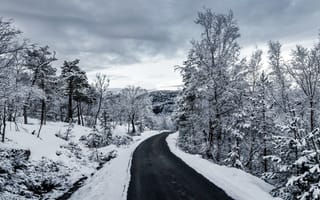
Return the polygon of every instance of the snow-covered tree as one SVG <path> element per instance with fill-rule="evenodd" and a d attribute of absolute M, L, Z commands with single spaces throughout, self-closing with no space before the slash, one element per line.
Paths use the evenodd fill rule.
<path fill-rule="evenodd" d="M 139 87 L 131 86 L 129 86 L 121 90 L 121 105 L 127 118 L 128 128 L 128 132 L 130 132 L 135 135 L 137 130 L 136 127 L 136 122 L 140 122 L 143 127 L 143 121 L 147 114 L 151 114 L 150 113 L 151 108 L 150 107 L 151 103 L 149 98 L 148 93 L 146 90 Z M 130 124 L 131 126 L 131 131 L 129 130 Z"/>
<path fill-rule="evenodd" d="M 194 124 L 206 122 L 199 127 L 205 127 L 196 135 L 204 135 L 207 142 L 206 153 L 208 157 L 220 161 L 222 150 L 222 145 L 226 136 L 226 132 L 227 117 L 236 107 L 234 100 L 238 93 L 231 83 L 231 73 L 237 64 L 240 48 L 236 40 L 240 37 L 239 29 L 231 11 L 227 15 L 213 13 L 210 9 L 206 9 L 202 12 L 199 12 L 195 23 L 200 25 L 203 31 L 199 41 L 192 41 L 192 48 L 189 52 L 188 59 L 184 64 L 184 68 L 181 67 L 183 76 L 185 83 L 182 96 L 192 94 L 193 102 L 196 102 L 195 106 L 190 104 L 187 99 L 183 99 L 179 106 L 186 106 L 183 104 L 189 104 L 193 107 L 197 107 L 201 110 L 200 115 L 192 117 L 197 119 L 194 123 L 192 118 L 188 123 Z M 180 116 L 182 120 L 178 124 L 185 120 L 182 112 Z M 195 114 L 190 106 L 192 114 L 189 115 Z"/>
<path fill-rule="evenodd" d="M 317 124 L 315 114 L 316 116 L 316 108 L 318 103 L 319 102 L 315 100 L 319 98 L 320 74 L 320 41 L 315 47 L 309 50 L 301 46 L 297 46 L 295 50 L 292 51 L 292 59 L 290 63 L 287 68 L 288 71 L 291 76 L 300 89 L 303 96 L 304 102 L 307 106 L 307 112 L 309 113 L 308 126 L 308 131 L 313 131 L 317 127 L 316 124 Z"/>
<path fill-rule="evenodd" d="M 81 93 L 84 89 L 89 87 L 89 86 L 86 74 L 84 71 L 82 71 L 78 65 L 80 61 L 80 60 L 77 59 L 73 61 L 64 61 L 63 66 L 60 68 L 62 69 L 61 73 L 61 77 L 62 81 L 64 84 L 65 91 L 68 98 L 67 114 L 66 121 L 72 121 L 73 119 L 73 100 L 75 96 L 77 93 Z"/>
<path fill-rule="evenodd" d="M 31 71 L 31 77 L 30 90 L 26 98 L 25 103 L 23 108 L 24 110 L 24 122 L 27 123 L 27 107 L 30 102 L 31 98 L 39 98 L 41 102 L 40 127 L 38 133 L 38 137 L 40 136 L 40 132 L 42 127 L 45 123 L 46 119 L 48 94 L 52 94 L 52 90 L 55 85 L 56 79 L 55 74 L 56 76 L 56 69 L 51 66 L 51 63 L 56 60 L 55 53 L 51 53 L 48 46 L 40 47 L 38 48 L 34 46 L 31 48 L 26 50 L 24 57 L 24 65 L 27 69 Z"/>
<path fill-rule="evenodd" d="M 282 46 L 279 41 L 269 41 L 268 45 L 269 47 L 268 53 L 269 65 L 270 65 L 272 70 L 269 76 L 272 80 L 272 85 L 274 94 L 272 94 L 273 99 L 275 103 L 279 110 L 279 113 L 290 114 L 294 117 L 294 113 L 292 109 L 292 104 L 289 100 L 289 96 L 290 82 L 289 82 L 285 64 L 281 54 L 281 46 Z"/>
<path fill-rule="evenodd" d="M 99 116 L 101 108 L 102 103 L 105 98 L 106 92 L 107 94 L 107 89 L 109 85 L 109 80 L 105 74 L 98 74 L 96 75 L 95 86 L 96 90 L 97 88 L 98 96 L 98 106 L 95 117 L 94 121 L 94 125 L 98 124 L 97 123 L 97 120 Z"/>
<path fill-rule="evenodd" d="M 7 21 L 1 18 L 0 19 L 0 112 L 1 114 L 0 131 L 2 135 L 2 143 L 5 139 L 5 132 L 7 116 L 11 108 L 8 106 L 14 101 L 14 97 L 17 91 L 15 89 L 16 66 L 18 65 L 17 59 L 23 48 L 24 44 L 25 43 L 21 42 L 19 37 L 22 32 L 18 30 L 12 25 L 12 21 Z"/>

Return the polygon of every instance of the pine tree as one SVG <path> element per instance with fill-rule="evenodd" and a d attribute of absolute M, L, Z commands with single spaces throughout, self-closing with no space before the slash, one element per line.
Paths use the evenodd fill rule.
<path fill-rule="evenodd" d="M 86 74 L 84 71 L 82 71 L 78 65 L 80 60 L 77 59 L 73 61 L 64 61 L 63 66 L 60 68 L 62 69 L 61 76 L 62 79 L 65 84 L 64 86 L 66 93 L 68 97 L 68 108 L 66 120 L 67 122 L 72 121 L 73 121 L 73 99 L 77 91 L 78 92 L 79 92 L 85 88 L 88 88 L 89 86 Z"/>
<path fill-rule="evenodd" d="M 27 123 L 27 106 L 30 102 L 33 95 L 37 94 L 36 90 L 39 90 L 38 94 L 40 94 L 39 98 L 41 99 L 41 109 L 40 126 L 37 137 L 39 137 L 42 126 L 45 124 L 47 109 L 47 100 L 48 94 L 52 93 L 52 88 L 56 79 L 55 74 L 56 76 L 56 69 L 51 66 L 51 63 L 56 60 L 55 53 L 51 53 L 48 46 L 36 48 L 34 45 L 32 49 L 27 49 L 24 57 L 25 61 L 24 65 L 30 70 L 32 74 L 31 83 L 31 90 L 28 95 L 24 107 L 25 123 Z"/>

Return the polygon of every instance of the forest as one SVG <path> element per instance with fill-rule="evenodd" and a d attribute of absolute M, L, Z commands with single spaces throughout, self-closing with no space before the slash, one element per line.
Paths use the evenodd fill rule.
<path fill-rule="evenodd" d="M 320 198 L 320 148 L 319 115 L 320 69 L 320 38 L 310 49 L 297 44 L 292 50 L 289 58 L 284 58 L 280 41 L 267 41 L 268 51 L 264 52 L 257 48 L 249 58 L 240 58 L 241 49 L 238 42 L 240 35 L 240 29 L 232 12 L 225 14 L 217 14 L 208 9 L 199 12 L 195 21 L 201 28 L 202 32 L 198 40 L 191 40 L 192 47 L 183 65 L 177 67 L 183 77 L 183 88 L 178 100 L 178 107 L 174 117 L 179 130 L 179 146 L 188 152 L 201 155 L 206 158 L 220 164 L 239 168 L 260 177 L 277 187 L 271 192 L 276 196 L 285 199 L 295 199 L 308 200 Z M 266 54 L 267 62 L 263 63 L 263 54 Z"/>
<path fill-rule="evenodd" d="M 83 126 L 94 127 L 100 124 L 105 132 L 118 124 L 129 123 L 128 132 L 134 134 L 143 131 L 143 127 L 156 127 L 152 114 L 151 100 L 148 91 L 137 86 L 129 86 L 116 92 L 108 90 L 110 80 L 108 76 L 104 74 L 98 73 L 94 81 L 90 84 L 85 71 L 81 69 L 79 59 L 68 61 L 64 61 L 62 66 L 58 69 L 52 65 L 57 60 L 55 51 L 51 51 L 49 46 L 40 46 L 29 41 L 22 37 L 22 32 L 13 26 L 13 20 L 7 20 L 0 18 L 0 52 L 1 116 L 1 121 L 0 125 L 2 138 L 3 143 L 5 139 L 6 122 L 12 122 L 18 127 L 16 120 L 19 117 L 23 117 L 23 123 L 28 125 L 28 118 L 31 116 L 40 120 L 40 128 L 33 133 L 41 138 L 41 128 L 48 121 L 58 121 L 72 123 L 76 123 Z"/>

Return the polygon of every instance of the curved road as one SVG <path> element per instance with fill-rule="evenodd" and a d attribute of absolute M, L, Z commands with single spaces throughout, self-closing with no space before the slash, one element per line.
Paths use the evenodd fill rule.
<path fill-rule="evenodd" d="M 187 165 L 179 158 L 172 154 L 165 140 L 169 133 L 163 133 L 152 137 L 143 142 L 138 146 L 133 155 L 131 170 L 131 178 L 128 190 L 127 200 L 132 200 L 231 200 L 231 198 L 225 194 L 225 192 L 213 184 L 201 175 Z"/>

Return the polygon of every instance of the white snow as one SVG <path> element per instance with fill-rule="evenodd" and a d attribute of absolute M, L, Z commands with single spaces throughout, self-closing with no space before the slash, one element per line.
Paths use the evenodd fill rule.
<path fill-rule="evenodd" d="M 117 200 L 126 199 L 126 195 L 130 176 L 131 158 L 134 150 L 141 142 L 150 137 L 159 133 L 159 131 L 145 131 L 139 136 L 133 136 L 133 142 L 127 146 L 120 146 L 110 145 L 99 149 L 99 152 L 106 153 L 116 150 L 118 156 L 106 163 L 102 169 L 95 171 L 99 163 L 88 160 L 89 156 L 94 150 L 88 148 L 78 140 L 83 135 L 87 135 L 91 132 L 90 128 L 74 124 L 69 141 L 66 141 L 56 136 L 55 133 L 64 133 L 68 127 L 68 123 L 60 122 L 49 122 L 42 127 L 40 138 L 37 138 L 37 132 L 39 128 L 39 120 L 35 119 L 29 119 L 29 124 L 26 125 L 22 123 L 22 119 L 19 119 L 18 124 L 19 130 L 16 130 L 14 123 L 8 122 L 6 132 L 7 141 L 1 144 L 1 148 L 16 148 L 29 149 L 31 153 L 30 159 L 35 161 L 40 160 L 44 157 L 62 163 L 72 169 L 71 178 L 75 181 L 84 175 L 89 177 L 84 186 L 74 193 L 71 199 L 91 200 L 92 199 L 96 200 L 105 199 Z M 83 154 L 87 156 L 80 160 L 60 147 L 72 141 L 79 145 Z M 118 126 L 112 131 L 114 136 L 123 136 L 127 134 L 127 126 Z M 61 151 L 61 155 L 56 154 Z M 35 131 L 34 135 L 31 133 Z M 92 176 L 90 175 L 96 173 Z"/>
<path fill-rule="evenodd" d="M 92 154 L 94 150 L 87 147 L 82 143 L 78 139 L 83 135 L 87 135 L 91 132 L 91 128 L 74 124 L 71 132 L 69 141 L 66 141 L 56 136 L 55 133 L 64 133 L 68 127 L 69 123 L 59 122 L 47 122 L 47 124 L 43 126 L 40 134 L 40 138 L 37 138 L 37 134 L 39 129 L 39 120 L 30 118 L 28 120 L 28 124 L 22 124 L 22 118 L 19 118 L 17 124 L 19 130 L 16 130 L 15 124 L 8 122 L 6 130 L 6 137 L 8 140 L 4 144 L 0 144 L 2 148 L 9 147 L 27 149 L 31 151 L 30 159 L 35 161 L 39 160 L 43 157 L 62 163 L 69 168 L 73 169 L 71 177 L 74 182 L 83 176 L 89 176 L 96 171 L 97 164 L 99 163 L 88 160 L 88 157 Z M 78 159 L 67 150 L 66 150 L 61 146 L 67 145 L 69 142 L 73 142 L 79 145 L 84 156 L 82 159 Z M 121 136 L 126 134 L 127 130 L 126 126 L 118 126 L 113 130 L 113 134 Z M 100 152 L 107 153 L 117 149 L 117 147 L 113 145 L 109 145 L 109 146 L 99 149 Z M 58 156 L 56 152 L 64 152 Z M 35 135 L 31 135 L 33 131 L 35 131 Z"/>
<path fill-rule="evenodd" d="M 33 119 L 28 119 L 29 124 L 23 124 L 18 122 L 19 131 L 15 130 L 15 125 L 9 122 L 7 129 L 6 138 L 12 141 L 16 145 L 13 147 L 18 147 L 31 150 L 31 160 L 38 160 L 44 157 L 59 161 L 60 157 L 56 155 L 56 151 L 59 150 L 61 145 L 65 145 L 72 141 L 78 141 L 79 137 L 83 135 L 88 135 L 90 131 L 90 128 L 82 126 L 74 125 L 74 128 L 72 129 L 71 138 L 69 142 L 55 136 L 55 134 L 59 132 L 64 132 L 67 128 L 68 123 L 60 122 L 47 122 L 47 124 L 43 126 L 40 134 L 40 138 L 37 138 L 37 134 L 39 129 L 39 120 Z M 30 134 L 35 130 L 35 135 Z"/>
<path fill-rule="evenodd" d="M 173 153 L 180 158 L 187 164 L 205 177 L 210 181 L 220 188 L 225 191 L 228 195 L 236 200 L 276 200 L 269 193 L 273 188 L 271 185 L 256 177 L 239 169 L 229 167 L 225 166 L 220 166 L 200 157 L 199 155 L 194 155 L 186 153 L 179 149 L 176 142 L 178 136 L 178 132 L 174 133 L 175 134 L 170 134 L 166 140 L 172 153 Z"/>
<path fill-rule="evenodd" d="M 117 157 L 113 159 L 109 162 L 105 164 L 105 166 L 86 182 L 86 184 L 72 195 L 70 199 L 73 200 L 103 200 L 107 199 L 114 200 L 125 200 L 127 197 L 127 191 L 130 179 L 131 159 L 134 151 L 139 144 L 146 139 L 154 135 L 159 134 L 159 131 L 147 131 L 138 136 L 134 136 L 134 143 L 130 145 L 125 148 L 123 147 L 117 148 Z"/>

